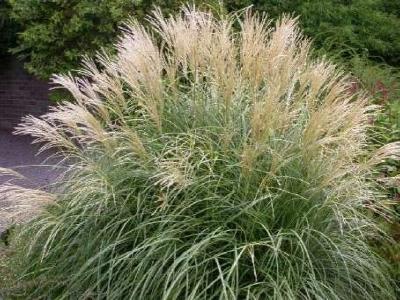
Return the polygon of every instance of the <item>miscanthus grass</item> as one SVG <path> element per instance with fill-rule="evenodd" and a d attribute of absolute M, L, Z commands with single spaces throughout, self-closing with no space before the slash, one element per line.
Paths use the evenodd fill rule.
<path fill-rule="evenodd" d="M 94 60 L 85 59 L 79 76 L 55 76 L 53 81 L 73 94 L 75 101 L 62 103 L 40 118 L 27 117 L 16 132 L 32 135 L 44 150 L 53 148 L 69 166 L 58 186 L 52 193 L 34 192 L 27 194 L 10 184 L 2 188 L 20 202 L 24 199 L 39 205 L 41 213 L 23 227 L 19 240 L 25 266 L 19 273 L 30 299 L 394 299 L 386 264 L 368 247 L 368 240 L 381 236 L 373 215 L 387 215 L 374 179 L 374 166 L 399 153 L 399 144 L 390 144 L 373 153 L 368 152 L 367 131 L 377 108 L 368 105 L 368 96 L 361 91 L 349 93 L 349 77 L 327 61 L 310 57 L 310 43 L 299 31 L 296 20 L 285 16 L 273 24 L 266 18 L 246 12 L 242 15 L 217 18 L 193 8 L 185 8 L 177 16 L 165 17 L 156 10 L 145 28 L 134 20 L 127 23 L 116 47 L 118 55 L 111 57 L 101 53 Z"/>

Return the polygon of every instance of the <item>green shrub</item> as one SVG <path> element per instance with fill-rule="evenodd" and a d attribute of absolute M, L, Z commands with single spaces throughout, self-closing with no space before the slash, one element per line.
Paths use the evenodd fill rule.
<path fill-rule="evenodd" d="M 369 247 L 368 240 L 382 236 L 373 215 L 385 213 L 372 169 L 387 157 L 399 153 L 399 144 L 389 144 L 372 154 L 368 152 L 367 132 L 374 109 L 363 92 L 349 93 L 349 78 L 328 61 L 310 59 L 310 44 L 299 32 L 295 21 L 284 17 L 272 28 L 265 19 L 246 14 L 239 32 L 232 30 L 235 18 L 214 19 L 210 14 L 188 9 L 174 18 L 166 19 L 157 12 L 147 31 L 135 21 L 129 23 L 117 47 L 117 57 L 99 55 L 96 61 L 86 59 L 81 78 L 57 75 L 53 81 L 68 89 L 77 101 L 61 104 L 40 118 L 28 117 L 16 132 L 34 136 L 43 145 L 42 149 L 55 148 L 63 160 L 70 163 L 63 180 L 50 194 L 9 185 L 0 188 L 0 194 L 6 193 L 22 208 L 25 203 L 43 209 L 42 213 L 23 228 L 18 242 L 25 244 L 19 251 L 26 255 L 24 268 L 14 269 L 30 298 L 71 299 L 381 299 L 395 299 L 386 264 Z"/>
<path fill-rule="evenodd" d="M 132 1 L 128 0 L 100 1 L 74 0 L 70 1 L 58 0 L 43 1 L 37 0 L 9 0 L 12 10 L 12 16 L 15 21 L 22 26 L 22 30 L 18 34 L 18 46 L 12 50 L 26 61 L 26 69 L 33 74 L 43 78 L 47 78 L 54 73 L 69 71 L 77 66 L 78 62 L 84 54 L 90 54 L 95 49 L 112 43 L 114 34 L 120 24 L 128 15 Z"/>
<path fill-rule="evenodd" d="M 10 7 L 7 2 L 1 0 L 0 5 L 0 33 L 1 31 L 0 38 L 0 57 L 9 55 L 9 48 L 15 47 L 16 39 L 16 33 L 19 27 L 13 21 L 10 17 L 10 11 L 11 13 Z"/>
<path fill-rule="evenodd" d="M 300 16 L 301 25 L 306 35 L 314 39 L 316 47 L 321 48 L 330 53 L 339 53 L 344 51 L 345 56 L 349 57 L 346 49 L 352 49 L 359 55 L 366 55 L 379 62 L 385 61 L 394 66 L 400 66 L 399 54 L 400 50 L 400 36 L 397 31 L 400 26 L 399 6 L 398 1 L 387 0 L 266 0 L 224 0 L 228 10 L 237 9 L 244 6 L 253 5 L 255 9 L 266 12 L 275 18 L 284 12 L 293 13 Z"/>
<path fill-rule="evenodd" d="M 20 26 L 18 44 L 13 50 L 26 60 L 26 67 L 32 73 L 46 79 L 54 73 L 66 72 L 78 67 L 81 56 L 85 54 L 92 55 L 100 46 L 109 48 L 114 39 L 118 27 L 130 14 L 141 20 L 151 10 L 154 5 L 159 5 L 165 13 L 174 12 L 182 4 L 183 0 L 170 0 L 166 1 L 156 0 L 149 1 L 135 0 L 114 0 L 108 1 L 74 0 L 70 1 L 56 0 L 45 1 L 31 0 L 7 0 L 11 5 L 13 18 Z M 393 65 L 399 66 L 400 40 L 397 30 L 400 26 L 400 17 L 396 14 L 398 5 L 389 0 L 313 0 L 309 1 L 297 0 L 272 0 L 262 1 L 240 0 L 226 0 L 222 2 L 228 11 L 233 11 L 251 5 L 257 10 L 266 12 L 271 16 L 276 18 L 284 12 L 290 12 L 300 16 L 301 24 L 306 34 L 316 40 L 314 45 L 331 53 L 346 53 L 348 47 L 360 55 L 367 55 L 378 61 L 385 61 Z M 196 1 L 192 1 L 205 6 L 219 4 L 218 0 Z M 15 36 L 14 32 L 11 37 Z"/>
<path fill-rule="evenodd" d="M 109 48 L 113 44 L 118 28 L 130 14 L 140 19 L 144 17 L 145 13 L 152 9 L 153 5 L 159 5 L 167 14 L 177 10 L 184 0 L 155 0 L 151 1 L 131 0 L 100 0 L 96 1 L 90 0 L 51 0 L 47 1 L 37 0 L 8 0 L 12 8 L 12 17 L 22 27 L 18 35 L 18 46 L 12 50 L 26 61 L 26 69 L 33 74 L 46 79 L 53 74 L 70 71 L 78 67 L 83 55 L 92 55 L 101 47 Z"/>

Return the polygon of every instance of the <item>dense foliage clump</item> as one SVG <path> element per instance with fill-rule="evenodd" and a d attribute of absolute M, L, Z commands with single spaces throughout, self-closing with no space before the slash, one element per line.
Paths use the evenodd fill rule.
<path fill-rule="evenodd" d="M 323 49 L 326 54 L 339 54 L 349 59 L 356 54 L 367 57 L 378 62 L 385 62 L 393 66 L 400 66 L 400 36 L 397 31 L 400 26 L 400 5 L 398 1 L 386 0 L 312 0 L 308 1 L 300 0 L 270 0 L 266 1 L 240 0 L 227 0 L 223 2 L 229 11 L 251 5 L 257 10 L 266 12 L 273 17 L 279 16 L 282 12 L 293 13 L 300 16 L 300 23 L 306 35 L 314 39 L 316 47 Z"/>
<path fill-rule="evenodd" d="M 47 1 L 27 0 L 7 0 L 11 6 L 9 13 L 19 26 L 18 43 L 17 47 L 13 47 L 14 52 L 25 58 L 27 67 L 30 72 L 44 78 L 49 78 L 52 74 L 71 70 L 77 67 L 83 54 L 92 54 L 100 47 L 110 48 L 119 26 L 130 14 L 141 20 L 157 4 L 167 14 L 177 11 L 183 0 L 152 1 L 132 0 L 93 1 L 89 0 L 74 0 L 70 1 L 58 0 Z M 399 5 L 393 0 L 314 0 L 310 1 L 296 0 L 270 0 L 266 1 L 240 0 L 206 0 L 208 1 L 192 1 L 205 7 L 210 6 L 216 8 L 221 4 L 228 13 L 251 5 L 256 10 L 268 13 L 271 17 L 276 18 L 283 13 L 290 13 L 301 16 L 300 22 L 305 34 L 315 40 L 315 46 L 329 54 L 339 55 L 348 58 L 355 54 L 367 57 L 379 62 L 384 61 L 394 66 L 399 66 L 400 36 L 397 31 L 400 26 Z"/>
<path fill-rule="evenodd" d="M 9 5 L 6 1 L 0 1 L 0 33 L 1 31 L 0 38 L 0 58 L 9 55 L 9 50 L 16 46 L 17 34 L 18 29 L 19 31 L 19 26 L 12 20 L 11 15 L 11 9 Z"/>
<path fill-rule="evenodd" d="M 375 112 L 363 90 L 351 91 L 351 79 L 328 61 L 311 59 L 309 41 L 300 33 L 295 20 L 283 17 L 273 25 L 268 19 L 245 13 L 244 18 L 230 17 L 214 18 L 212 14 L 185 8 L 180 14 L 167 19 L 157 10 L 146 29 L 136 21 L 129 22 L 117 46 L 115 58 L 103 53 L 94 60 L 86 59 L 79 76 L 55 76 L 54 81 L 70 91 L 76 101 L 62 103 L 40 118 L 27 117 L 17 132 L 31 135 L 47 149 L 53 148 L 68 166 L 60 185 L 51 192 L 34 191 L 7 184 L 0 189 L 22 207 L 35 205 L 43 211 L 22 229 L 16 254 L 23 254 L 15 273 L 19 276 L 19 286 L 32 298 L 179 299 L 395 299 L 386 264 L 370 249 L 369 239 L 380 240 L 381 234 L 372 214 L 387 217 L 374 177 L 374 166 L 399 153 L 399 144 L 389 144 L 373 153 L 369 153 L 367 132 Z"/>
<path fill-rule="evenodd" d="M 114 35 L 122 21 L 133 11 L 132 7 L 134 2 L 130 0 L 98 1 L 75 0 L 69 1 L 60 0 L 48 1 L 24 0 L 10 0 L 12 16 L 23 28 L 18 37 L 18 47 L 14 48 L 14 52 L 25 58 L 27 68 L 31 73 L 44 78 L 48 78 L 54 73 L 64 72 L 75 68 L 83 55 L 93 53 L 94 49 L 98 49 L 102 46 L 106 47 L 112 43 Z"/>
<path fill-rule="evenodd" d="M 153 1 L 131 0 L 101 0 L 97 1 L 89 0 L 53 0 L 49 1 L 33 0 L 7 0 L 11 6 L 10 14 L 15 22 L 21 26 L 18 35 L 18 45 L 13 48 L 13 52 L 24 58 L 28 71 L 35 75 L 46 79 L 55 73 L 66 72 L 78 67 L 83 55 L 93 55 L 100 47 L 109 48 L 114 43 L 118 27 L 131 15 L 140 19 L 157 4 L 167 13 L 176 11 L 182 3 L 182 0 Z"/>

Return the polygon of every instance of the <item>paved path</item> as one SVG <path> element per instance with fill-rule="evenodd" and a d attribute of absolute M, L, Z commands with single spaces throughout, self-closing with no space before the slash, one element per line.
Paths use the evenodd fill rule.
<path fill-rule="evenodd" d="M 47 166 L 45 161 L 46 157 L 45 155 L 36 155 L 37 147 L 31 145 L 31 138 L 23 136 L 17 136 L 13 135 L 9 132 L 4 131 L 0 131 L 0 168 L 10 168 L 18 172 L 27 178 L 27 180 L 19 181 L 17 183 L 22 186 L 31 188 L 34 187 L 40 187 L 44 188 L 56 180 L 58 172 Z M 7 225 L 8 221 L 0 219 L 0 233 L 4 230 Z M 0 176 L 0 184 L 2 184 L 11 178 L 3 176 Z M 0 203 L 0 209 L 6 205 L 6 202 Z"/>

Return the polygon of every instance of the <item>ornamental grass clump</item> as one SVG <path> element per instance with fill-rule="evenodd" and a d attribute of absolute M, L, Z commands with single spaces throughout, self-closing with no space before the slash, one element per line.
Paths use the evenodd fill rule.
<path fill-rule="evenodd" d="M 165 17 L 157 9 L 145 27 L 134 21 L 127 23 L 116 47 L 118 53 L 114 58 L 100 53 L 95 60 L 85 59 L 80 77 L 54 76 L 54 82 L 67 89 L 76 101 L 62 103 L 40 118 L 27 117 L 16 132 L 32 135 L 44 150 L 55 149 L 68 169 L 50 196 L 35 192 L 28 201 L 40 203 L 41 213 L 23 227 L 19 240 L 25 263 L 19 276 L 31 298 L 72 299 L 394 299 L 386 264 L 368 247 L 368 240 L 382 235 L 373 218 L 379 214 L 387 214 L 375 182 L 373 168 L 388 156 L 393 157 L 400 153 L 398 144 L 387 145 L 374 153 L 368 153 L 367 131 L 376 112 L 364 92 L 349 93 L 349 77 L 327 61 L 311 58 L 309 41 L 301 35 L 295 19 L 284 16 L 273 25 L 267 18 L 246 12 L 242 16 L 214 17 L 209 13 L 185 7 L 177 16 Z M 43 197 L 53 202 L 43 205 Z"/>

